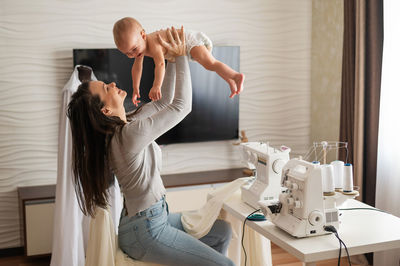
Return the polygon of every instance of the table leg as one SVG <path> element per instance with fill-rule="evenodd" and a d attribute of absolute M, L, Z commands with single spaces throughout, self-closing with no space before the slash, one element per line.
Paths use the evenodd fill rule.
<path fill-rule="evenodd" d="M 303 266 L 316 266 L 317 265 L 316 262 L 303 262 Z"/>

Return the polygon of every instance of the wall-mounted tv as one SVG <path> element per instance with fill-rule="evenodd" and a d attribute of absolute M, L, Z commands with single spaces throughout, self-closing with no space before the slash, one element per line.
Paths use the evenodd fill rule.
<path fill-rule="evenodd" d="M 220 77 L 215 73 L 207 70 L 198 63 L 193 61 L 190 65 L 193 93 L 192 112 L 181 122 L 156 140 L 158 144 L 166 144 L 237 139 L 238 135 L 239 101 L 239 97 L 229 98 L 230 92 L 228 84 Z M 117 86 L 127 92 L 127 96 L 124 103 L 126 110 L 130 111 L 136 108 L 131 101 L 132 95 L 132 87 L 131 68 L 134 60 L 127 57 L 116 49 L 73 49 L 73 59 L 74 65 L 86 65 L 92 68 L 97 79 L 107 83 L 112 82 L 116 82 Z M 213 56 L 228 65 L 234 70 L 239 71 L 240 63 L 240 47 L 236 46 L 218 46 L 213 48 Z M 145 57 L 140 85 L 141 104 L 149 103 L 148 93 L 152 86 L 154 78 L 154 63 L 152 58 Z"/>

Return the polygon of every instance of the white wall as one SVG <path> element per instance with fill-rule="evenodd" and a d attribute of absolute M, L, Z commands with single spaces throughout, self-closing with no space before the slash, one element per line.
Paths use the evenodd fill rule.
<path fill-rule="evenodd" d="M 20 246 L 18 211 L 17 186 L 55 183 L 56 173 L 58 127 L 61 90 L 72 72 L 72 48 L 107 48 L 114 47 L 111 29 L 116 20 L 125 16 L 135 16 L 149 32 L 172 25 L 204 31 L 213 41 L 215 45 L 237 45 L 241 47 L 241 71 L 246 74 L 245 89 L 240 98 L 240 130 L 246 130 L 250 140 L 270 140 L 272 145 L 287 144 L 298 154 L 304 153 L 308 147 L 310 131 L 310 89 L 311 1 L 286 0 L 282 1 L 267 0 L 195 1 L 180 0 L 170 1 L 90 1 L 1 0 L 0 15 L 0 226 L 0 248 Z M 222 169 L 241 166 L 230 141 L 204 143 L 171 145 L 163 148 L 163 173 L 187 172 L 211 169 Z"/>

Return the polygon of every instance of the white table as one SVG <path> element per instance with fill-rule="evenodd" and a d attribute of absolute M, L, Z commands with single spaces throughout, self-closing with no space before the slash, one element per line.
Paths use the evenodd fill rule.
<path fill-rule="evenodd" d="M 393 249 L 400 248 L 400 218 L 386 213 L 370 210 L 346 210 L 341 212 L 342 214 L 340 218 L 341 223 L 338 231 L 339 237 L 343 240 L 347 247 L 350 255 L 354 255 Z M 304 265 L 311 266 L 315 266 L 317 261 L 338 258 L 339 246 L 339 242 L 333 234 L 297 239 L 277 227 L 269 221 L 261 222 L 246 221 L 246 225 L 250 227 L 259 233 L 302 261 Z M 240 190 L 222 207 L 233 216 L 243 221 L 254 209 L 241 201 Z M 373 207 L 355 200 L 347 200 L 340 208 L 371 208 Z M 343 247 L 342 256 L 347 256 Z"/>

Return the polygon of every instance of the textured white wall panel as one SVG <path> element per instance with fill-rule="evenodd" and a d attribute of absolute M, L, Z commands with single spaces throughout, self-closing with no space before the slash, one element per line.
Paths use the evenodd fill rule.
<path fill-rule="evenodd" d="M 1 0 L 0 5 L 0 240 L 0 248 L 21 246 L 19 232 L 17 186 L 55 183 L 56 177 L 59 111 L 61 100 L 61 90 L 72 73 L 72 48 L 114 48 L 111 30 L 114 22 L 123 16 L 135 16 L 149 32 L 172 25 L 204 31 L 213 41 L 215 45 L 239 45 L 241 50 L 241 71 L 246 74 L 245 89 L 240 98 L 240 130 L 246 130 L 249 140 L 269 140 L 272 145 L 287 144 L 298 154 L 304 153 L 308 147 L 310 130 L 310 70 L 311 36 L 311 0 L 253 0 L 189 1 L 185 0 L 165 1 L 83 1 Z M 240 166 L 232 141 L 169 145 L 163 147 L 163 173 L 187 172 L 214 169 L 221 169 Z"/>

